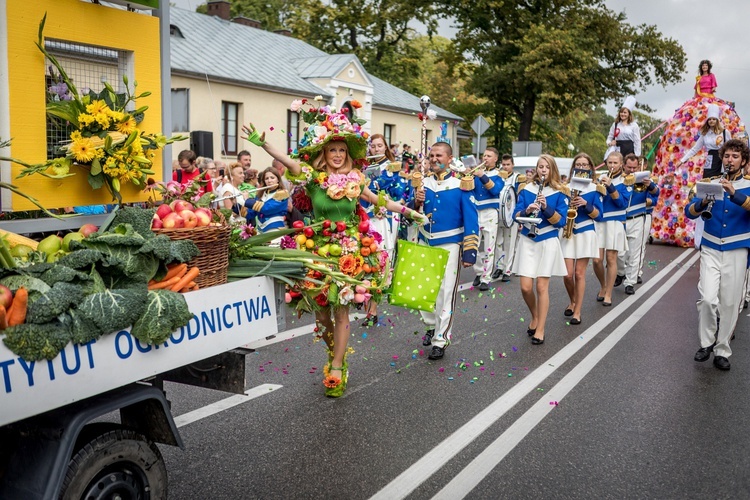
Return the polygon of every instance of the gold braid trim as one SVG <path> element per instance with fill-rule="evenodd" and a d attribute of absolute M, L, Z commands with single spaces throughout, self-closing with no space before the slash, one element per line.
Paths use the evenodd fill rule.
<path fill-rule="evenodd" d="M 562 217 L 561 216 L 558 212 L 554 212 L 554 214 L 547 220 L 553 225 L 560 221 Z"/>
<path fill-rule="evenodd" d="M 258 212 L 261 210 L 264 204 L 264 202 L 260 201 L 256 201 L 254 205 L 253 206 L 253 211 Z"/>
<path fill-rule="evenodd" d="M 741 207 L 746 210 L 750 210 L 750 196 L 746 196 L 746 198 Z"/>
<path fill-rule="evenodd" d="M 597 208 L 593 208 L 595 209 L 589 214 L 590 218 L 595 219 L 599 216 L 599 211 Z"/>
<path fill-rule="evenodd" d="M 466 235 L 463 240 L 463 250 L 466 251 L 474 250 L 478 250 L 479 242 L 479 237 L 476 235 Z"/>
<path fill-rule="evenodd" d="M 596 187 L 597 193 L 598 191 L 601 195 L 606 196 L 607 193 L 606 188 L 605 186 L 601 184 L 597 184 Z"/>
<path fill-rule="evenodd" d="M 690 203 L 689 210 L 690 214 L 697 217 L 702 212 L 695 211 L 695 209 L 696 203 L 692 203 L 691 205 Z"/>
<path fill-rule="evenodd" d="M 484 187 L 489 190 L 493 188 L 495 186 L 494 182 L 490 179 L 485 185 L 484 183 Z"/>

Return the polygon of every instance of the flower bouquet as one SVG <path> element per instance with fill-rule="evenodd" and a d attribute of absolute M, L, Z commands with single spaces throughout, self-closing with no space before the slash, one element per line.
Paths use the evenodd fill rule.
<path fill-rule="evenodd" d="M 130 183 L 142 188 L 146 186 L 147 176 L 156 173 L 152 170 L 154 153 L 168 144 L 188 138 L 180 135 L 166 138 L 163 134 L 145 134 L 136 127 L 143 119 L 147 106 L 135 108 L 134 104 L 137 99 L 149 96 L 150 92 L 138 94 L 131 93 L 127 76 L 123 76 L 125 92 L 117 94 L 109 83 L 104 83 L 104 89 L 99 93 L 92 91 L 80 93 L 57 59 L 45 49 L 42 35 L 46 17 L 40 22 L 38 48 L 57 70 L 62 81 L 49 90 L 49 94 L 56 94 L 59 98 L 49 100 L 46 111 L 48 116 L 59 122 L 66 123 L 72 130 L 67 141 L 60 145 L 57 152 L 60 156 L 37 164 L 29 164 L 17 159 L 2 158 L 24 166 L 18 177 L 36 174 L 58 179 L 76 175 L 70 170 L 74 165 L 88 170 L 88 182 L 94 190 L 105 186 L 117 202 L 122 203 L 120 191 L 123 184 Z M 137 83 L 133 81 L 133 88 L 137 88 Z"/>

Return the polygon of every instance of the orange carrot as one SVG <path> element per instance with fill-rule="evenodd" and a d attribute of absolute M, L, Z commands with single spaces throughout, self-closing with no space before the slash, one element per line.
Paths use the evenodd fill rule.
<path fill-rule="evenodd" d="M 194 287 L 197 286 L 195 282 L 193 281 L 192 281 L 179 291 L 181 292 L 179 293 L 185 293 L 194 290 Z"/>
<path fill-rule="evenodd" d="M 148 287 L 149 290 L 168 289 L 180 281 L 181 278 L 179 276 L 175 276 L 175 277 L 159 282 L 149 286 Z"/>
<path fill-rule="evenodd" d="M 163 281 L 172 278 L 176 276 L 182 277 L 186 273 L 187 269 L 187 263 L 180 263 L 182 264 L 172 265 L 168 266 L 168 271 Z"/>
<path fill-rule="evenodd" d="M 8 327 L 7 320 L 7 312 L 4 306 L 0 304 L 0 330 L 4 330 Z"/>
<path fill-rule="evenodd" d="M 187 272 L 180 280 L 180 281 L 171 288 L 172 291 L 178 292 L 197 277 L 200 273 L 199 267 L 191 267 Z"/>
<path fill-rule="evenodd" d="M 7 316 L 7 320 L 8 326 L 14 326 L 22 324 L 25 322 L 28 303 L 28 292 L 24 287 L 20 287 L 16 292 L 11 308 L 11 312 Z"/>

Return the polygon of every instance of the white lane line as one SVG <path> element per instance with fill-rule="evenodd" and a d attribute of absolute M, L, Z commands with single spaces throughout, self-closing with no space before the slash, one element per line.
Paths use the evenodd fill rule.
<path fill-rule="evenodd" d="M 256 398 L 273 392 L 283 387 L 282 385 L 272 384 L 263 384 L 245 391 L 244 395 L 235 395 L 216 402 L 181 415 L 175 418 L 175 423 L 178 428 L 197 421 L 225 410 L 244 403 Z"/>
<path fill-rule="evenodd" d="M 531 392 L 536 390 L 539 385 L 560 366 L 574 355 L 601 331 L 629 309 L 634 302 L 644 295 L 695 250 L 687 249 L 638 290 L 638 294 L 629 296 L 611 311 L 599 320 L 514 386 L 408 468 L 371 498 L 378 500 L 389 500 L 405 498 L 431 476 L 440 470 L 444 465 Z"/>
<path fill-rule="evenodd" d="M 441 490 L 432 499 L 453 500 L 465 498 L 555 407 L 615 346 L 659 301 L 687 271 L 690 266 L 701 256 L 697 253 L 683 268 L 679 270 L 644 303 L 605 339 L 536 403 L 457 475 Z"/>

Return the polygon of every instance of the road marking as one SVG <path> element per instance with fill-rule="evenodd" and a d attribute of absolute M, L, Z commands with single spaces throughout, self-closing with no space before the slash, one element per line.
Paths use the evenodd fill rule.
<path fill-rule="evenodd" d="M 371 499 L 388 500 L 405 498 L 431 476 L 440 470 L 443 466 L 525 397 L 539 386 L 552 373 L 581 349 L 600 332 L 630 308 L 634 302 L 644 295 L 695 250 L 690 249 L 685 251 L 640 288 L 637 295 L 628 296 L 610 312 L 595 323 L 518 383 L 404 471 L 392 481 L 374 495 Z"/>
<path fill-rule="evenodd" d="M 197 409 L 174 418 L 175 423 L 178 428 L 189 424 L 251 400 L 275 391 L 283 387 L 282 385 L 272 384 L 263 384 L 245 391 L 244 395 L 235 395 Z"/>
<path fill-rule="evenodd" d="M 470 493 L 555 407 L 572 390 L 658 302 L 664 296 L 698 259 L 701 255 L 696 253 L 685 266 L 677 271 L 644 303 L 607 337 L 588 355 L 554 386 L 536 403 L 459 473 L 441 490 L 432 498 L 444 500 L 462 499 Z"/>

